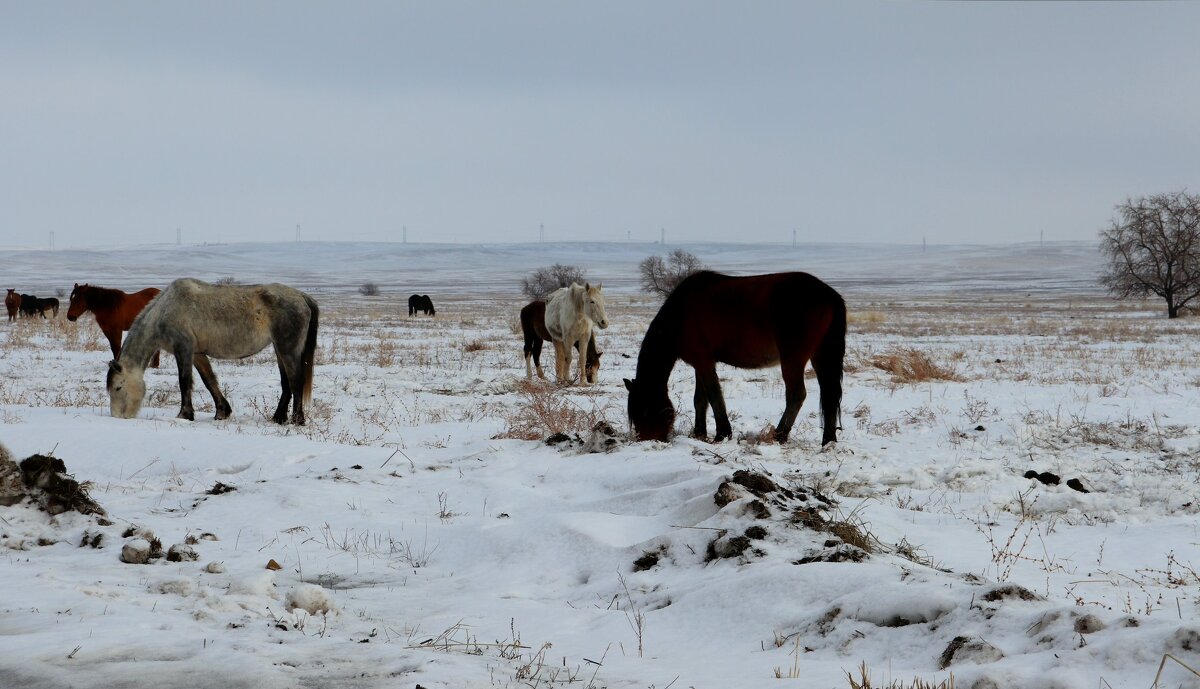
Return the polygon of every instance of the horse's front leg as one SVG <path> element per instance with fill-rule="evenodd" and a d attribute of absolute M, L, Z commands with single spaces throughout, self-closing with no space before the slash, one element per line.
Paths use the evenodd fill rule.
<path fill-rule="evenodd" d="M 556 378 L 559 383 L 570 383 L 570 366 L 571 362 L 570 345 L 563 341 L 562 342 L 555 340 L 556 354 Z"/>
<path fill-rule="evenodd" d="M 707 438 L 707 413 L 709 405 L 707 391 L 698 370 L 696 376 L 696 384 L 694 394 L 695 419 L 693 436 L 700 439 Z"/>
<path fill-rule="evenodd" d="M 578 356 L 578 376 L 580 385 L 584 385 L 588 384 L 586 372 L 586 344 L 589 339 L 586 338 L 575 342 L 572 348 Z M 590 338 L 590 332 L 587 337 Z"/>
<path fill-rule="evenodd" d="M 107 331 L 103 331 L 104 334 L 110 345 L 110 348 L 113 354 L 114 361 L 119 360 L 119 356 L 121 347 L 121 331 L 118 330 L 115 335 Z"/>
<path fill-rule="evenodd" d="M 231 416 L 232 410 L 230 405 L 219 389 L 217 377 L 211 366 L 211 362 L 205 354 L 196 354 L 193 358 L 193 365 L 200 374 L 203 383 L 213 399 L 215 410 L 215 420 L 224 420 Z"/>
<path fill-rule="evenodd" d="M 703 388 L 707 401 L 711 405 L 713 413 L 716 433 L 714 437 L 714 442 L 719 442 L 732 436 L 732 429 L 727 413 L 719 380 L 716 373 L 715 366 L 710 369 L 696 368 L 698 388 Z"/>

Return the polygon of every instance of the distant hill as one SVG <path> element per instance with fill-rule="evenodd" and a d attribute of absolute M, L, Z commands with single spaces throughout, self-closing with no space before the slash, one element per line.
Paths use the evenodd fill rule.
<path fill-rule="evenodd" d="M 176 277 L 189 276 L 209 280 L 231 277 L 242 283 L 280 281 L 316 292 L 352 291 L 368 280 L 377 283 L 385 294 L 421 292 L 520 296 L 519 280 L 535 268 L 557 262 L 584 266 L 589 277 L 615 293 L 637 292 L 637 263 L 647 256 L 681 248 L 693 252 L 712 268 L 736 274 L 799 270 L 813 273 L 846 293 L 940 294 L 962 292 L 984 292 L 1101 294 L 1096 278 L 1101 268 L 1101 257 L 1095 242 L 1070 242 L 937 246 L 837 244 L 800 245 L 699 243 L 661 246 L 641 243 L 422 244 L 339 242 L 283 242 L 206 245 L 156 245 L 100 250 L 9 251 L 6 255 L 3 287 L 50 295 L 79 281 L 126 289 L 165 285 Z"/>

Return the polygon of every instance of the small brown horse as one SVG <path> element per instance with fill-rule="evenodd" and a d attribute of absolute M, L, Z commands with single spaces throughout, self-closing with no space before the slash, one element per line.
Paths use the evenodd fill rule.
<path fill-rule="evenodd" d="M 540 362 L 543 341 L 552 339 L 546 328 L 545 321 L 546 301 L 536 300 L 521 308 L 520 317 L 524 340 L 524 354 L 527 378 L 533 377 L 530 362 L 531 356 L 536 367 L 538 378 L 545 378 Z M 585 378 L 590 385 L 596 383 L 601 353 L 596 348 L 595 334 L 594 330 L 589 340 L 586 353 Z"/>
<path fill-rule="evenodd" d="M 70 297 L 67 319 L 73 322 L 89 310 L 94 314 L 96 321 L 109 343 L 115 360 L 119 358 L 123 331 L 128 331 L 135 318 L 142 310 L 161 290 L 151 287 L 132 294 L 126 293 L 120 290 L 76 283 Z M 157 368 L 159 364 L 159 355 L 155 353 L 149 366 Z"/>
<path fill-rule="evenodd" d="M 13 289 L 8 289 L 5 299 L 5 304 L 7 311 L 9 321 L 15 321 L 17 317 L 21 303 L 21 296 Z"/>
<path fill-rule="evenodd" d="M 624 379 L 629 392 L 628 413 L 639 440 L 667 440 L 676 416 L 667 391 L 667 381 L 677 360 L 681 359 L 696 369 L 694 436 L 705 438 L 707 409 L 711 404 L 716 424 L 716 442 L 733 435 L 716 371 L 717 361 L 740 368 L 761 368 L 779 364 L 785 385 L 786 407 L 774 433 L 777 442 L 785 442 L 806 395 L 804 380 L 805 367 L 811 359 L 819 383 L 823 424 L 823 445 L 835 441 L 840 411 L 847 310 L 843 299 L 833 288 L 811 275 L 797 272 L 735 277 L 704 270 L 685 279 L 671 293 L 648 328 L 639 353 L 635 380 Z"/>

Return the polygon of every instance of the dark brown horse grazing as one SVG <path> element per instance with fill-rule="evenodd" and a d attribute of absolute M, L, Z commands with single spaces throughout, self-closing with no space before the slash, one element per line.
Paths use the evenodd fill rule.
<path fill-rule="evenodd" d="M 540 356 L 544 340 L 553 340 L 546 328 L 545 321 L 546 301 L 536 300 L 523 307 L 520 313 L 521 324 L 524 337 L 524 354 L 527 378 L 533 377 L 529 359 L 532 357 L 539 378 L 546 378 L 540 363 Z M 585 379 L 590 384 L 595 384 L 602 352 L 597 351 L 594 330 L 587 345 L 585 369 Z"/>
<path fill-rule="evenodd" d="M 91 311 L 109 343 L 115 360 L 119 359 L 123 331 L 128 331 L 135 318 L 150 301 L 161 292 L 158 288 L 147 288 L 130 295 L 120 290 L 76 283 L 70 297 L 67 319 L 73 322 L 86 312 Z M 159 367 L 159 355 L 155 353 L 150 364 L 151 367 Z"/>
<path fill-rule="evenodd" d="M 5 304 L 7 311 L 9 321 L 15 321 L 21 304 L 21 296 L 13 289 L 8 289 L 5 299 Z"/>
<path fill-rule="evenodd" d="M 52 316 L 57 317 L 59 309 L 59 300 L 56 298 L 41 298 L 28 294 L 19 294 L 18 305 L 21 313 L 28 317 L 40 316 L 42 319 L 46 318 L 45 311 L 52 311 Z"/>
<path fill-rule="evenodd" d="M 667 392 L 668 377 L 679 358 L 694 367 L 697 381 L 694 401 L 696 414 L 694 435 L 705 438 L 707 408 L 712 405 L 716 426 L 716 442 L 732 436 L 732 432 L 715 367 L 717 361 L 740 368 L 761 368 L 779 364 L 785 384 L 786 406 L 774 433 L 778 442 L 785 442 L 806 395 L 803 372 L 810 359 L 818 377 L 823 418 L 823 445 L 836 440 L 840 406 L 846 327 L 846 310 L 843 298 L 828 285 L 808 274 L 800 272 L 734 277 L 704 270 L 685 279 L 674 289 L 650 324 L 638 356 L 636 379 L 624 381 L 629 391 L 628 413 L 639 440 L 666 440 L 673 425 L 675 413 Z"/>

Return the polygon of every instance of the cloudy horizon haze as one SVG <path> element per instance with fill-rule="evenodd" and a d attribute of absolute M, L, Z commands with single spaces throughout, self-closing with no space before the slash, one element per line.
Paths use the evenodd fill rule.
<path fill-rule="evenodd" d="M 1200 97 L 1190 86 L 1200 78 L 1200 5 L 1192 3 L 499 3 L 290 3 L 8 2 L 0 12 L 0 147 L 8 164 L 0 171 L 0 245 L 73 247 L 175 242 L 177 230 L 185 243 L 294 240 L 372 241 L 424 242 L 614 241 L 740 241 L 799 242 L 998 243 L 1049 240 L 1093 240 L 1125 197 L 1195 187 Z"/>

